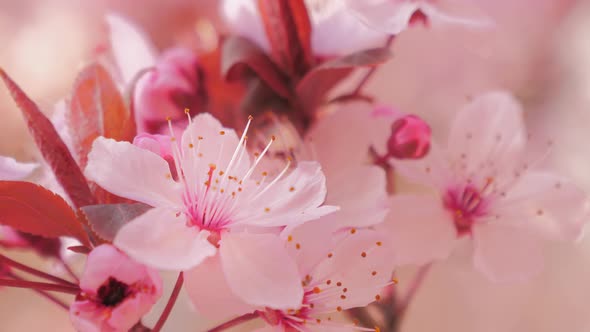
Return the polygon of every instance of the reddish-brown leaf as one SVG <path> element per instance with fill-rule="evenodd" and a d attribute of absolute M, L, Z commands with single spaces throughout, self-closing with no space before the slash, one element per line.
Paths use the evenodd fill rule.
<path fill-rule="evenodd" d="M 267 0 L 258 0 L 258 7 L 270 45 L 273 59 L 292 77 L 302 77 L 313 65 L 314 58 L 311 47 L 311 23 L 304 0 L 291 0 L 287 1 Z"/>
<path fill-rule="evenodd" d="M 50 238 L 62 236 L 67 236 L 77 238 L 83 245 L 90 246 L 89 238 L 82 225 L 78 220 L 75 213 L 63 198 L 41 186 L 29 182 L 17 181 L 0 181 L 0 224 L 6 225 L 23 232 Z"/>
<path fill-rule="evenodd" d="M 349 75 L 355 67 L 372 67 L 384 63 L 393 56 L 388 48 L 376 48 L 362 51 L 338 58 L 327 61 L 314 68 L 298 83 L 296 90 L 301 103 L 306 113 L 312 113 L 314 109 L 326 96 L 329 91 L 338 83 Z"/>
<path fill-rule="evenodd" d="M 280 96 L 286 98 L 290 97 L 290 90 L 287 84 L 287 79 L 276 66 L 260 48 L 245 38 L 239 37 L 229 37 L 223 42 L 222 51 L 221 69 L 224 76 L 230 81 L 243 78 L 246 68 L 250 70 L 270 87 L 274 91 Z"/>
<path fill-rule="evenodd" d="M 0 75 L 26 120 L 29 129 L 44 158 L 50 166 L 54 173 L 58 181 L 68 195 L 74 205 L 77 207 L 94 204 L 94 198 L 90 190 L 87 182 L 81 170 L 72 156 L 69 150 L 56 131 L 50 120 L 40 111 L 38 107 L 7 74 L 0 68 Z"/>
<path fill-rule="evenodd" d="M 87 156 L 91 149 L 92 143 L 98 136 L 103 136 L 121 141 L 131 141 L 136 133 L 135 122 L 131 113 L 125 105 L 124 100 L 108 72 L 99 64 L 91 64 L 80 73 L 74 85 L 67 117 L 69 127 L 73 129 L 71 133 L 77 156 L 81 167 L 85 168 L 87 161 Z"/>
<path fill-rule="evenodd" d="M 83 254 L 89 254 L 91 251 L 92 250 L 85 246 L 70 246 L 66 248 L 73 252 Z"/>

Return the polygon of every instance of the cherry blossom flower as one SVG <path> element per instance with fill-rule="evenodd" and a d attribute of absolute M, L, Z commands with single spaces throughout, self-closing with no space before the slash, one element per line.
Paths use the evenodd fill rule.
<path fill-rule="evenodd" d="M 187 291 L 200 313 L 209 318 L 225 318 L 255 311 L 266 321 L 269 327 L 263 331 L 325 331 L 330 328 L 348 330 L 374 331 L 377 329 L 360 327 L 333 321 L 333 316 L 347 309 L 365 306 L 376 300 L 380 300 L 382 289 L 396 282 L 391 278 L 393 263 L 389 255 L 383 235 L 371 230 L 348 230 L 334 234 L 332 228 L 317 222 L 306 224 L 296 229 L 287 239 L 286 243 L 290 256 L 296 260 L 301 284 L 304 290 L 304 296 L 297 305 L 284 309 L 268 306 L 263 307 L 249 306 L 234 296 L 221 275 L 218 260 L 211 258 L 205 263 L 188 272 L 193 281 L 197 276 L 202 277 L 201 282 L 187 284 Z M 208 301 L 211 297 L 216 297 L 215 303 Z"/>
<path fill-rule="evenodd" d="M 251 119 L 240 139 L 232 129 L 225 128 L 209 114 L 199 114 L 191 122 L 178 142 L 172 132 L 174 164 L 177 176 L 175 180 L 168 163 L 159 155 L 131 144 L 103 138 L 95 139 L 85 172 L 87 177 L 112 193 L 154 206 L 154 208 L 123 226 L 114 240 L 115 245 L 140 262 L 160 269 L 187 270 L 200 264 L 205 258 L 219 254 L 225 275 L 234 292 L 248 302 L 257 305 L 291 306 L 299 302 L 303 294 L 294 263 L 289 258 L 277 234 L 282 228 L 291 229 L 307 221 L 316 219 L 338 209 L 332 206 L 322 205 L 326 195 L 325 179 L 318 163 L 302 161 L 291 172 L 289 162 L 278 175 L 270 179 L 266 171 L 256 171 L 257 166 L 274 141 L 274 136 L 263 151 L 252 162 L 246 148 L 246 135 Z"/>
<path fill-rule="evenodd" d="M 459 24 L 474 27 L 480 27 L 491 26 L 491 21 L 482 19 L 478 20 L 455 17 L 446 14 L 440 11 L 436 5 L 437 0 L 372 0 L 366 1 L 344 0 L 348 9 L 352 13 L 362 22 L 367 26 L 376 30 L 393 35 L 396 35 L 405 30 L 414 22 L 418 21 L 440 23 L 448 23 Z"/>
<path fill-rule="evenodd" d="M 387 214 L 388 208 L 386 186 L 386 175 L 383 169 L 370 163 L 369 155 L 370 137 L 362 137 L 353 133 L 363 132 L 363 126 L 367 124 L 366 108 L 353 107 L 349 109 L 338 109 L 321 119 L 317 123 L 303 139 L 304 148 L 295 154 L 298 160 L 316 160 L 321 164 L 326 176 L 328 193 L 326 203 L 341 206 L 339 211 L 321 218 L 318 222 L 333 224 L 334 230 L 367 227 L 373 226 L 382 222 Z M 353 118 L 357 121 L 349 121 Z"/>
<path fill-rule="evenodd" d="M 142 31 L 118 15 L 110 15 L 106 17 L 110 28 L 110 35 L 113 55 L 124 86 L 129 87 L 137 79 L 137 83 L 134 88 L 133 100 L 138 132 L 161 133 L 167 131 L 167 123 L 162 120 L 169 116 L 172 121 L 183 127 L 187 124 L 183 110 L 188 107 L 193 110 L 200 110 L 207 99 L 206 92 L 202 90 L 202 72 L 197 57 L 194 52 L 186 48 L 178 47 L 166 50 L 161 54 L 157 54 L 154 47 Z"/>
<path fill-rule="evenodd" d="M 26 178 L 32 174 L 34 170 L 39 166 L 35 163 L 24 163 L 18 162 L 13 158 L 5 156 L 0 156 L 0 179 L 5 180 L 21 180 Z"/>
<path fill-rule="evenodd" d="M 386 34 L 374 30 L 366 26 L 354 15 L 348 9 L 344 1 L 307 0 L 306 3 L 309 13 L 312 26 L 312 34 L 311 38 L 312 48 L 315 54 L 326 56 L 336 56 L 373 47 L 381 46 L 385 40 Z M 248 38 L 265 50 L 269 50 L 269 45 L 255 0 L 224 0 L 221 5 L 221 11 L 230 29 L 236 33 Z"/>
<path fill-rule="evenodd" d="M 587 196 L 567 179 L 547 171 L 534 170 L 533 165 L 539 160 L 531 160 L 525 149 L 527 134 L 524 127 L 521 106 L 509 95 L 498 91 L 480 96 L 458 113 L 453 124 L 446 148 L 433 145 L 430 153 L 422 160 L 398 160 L 394 163 L 396 170 L 413 181 L 434 188 L 438 195 L 416 194 L 395 195 L 391 201 L 391 214 L 387 223 L 396 259 L 400 264 L 423 264 L 435 259 L 443 259 L 449 255 L 458 239 L 474 239 L 474 265 L 494 281 L 526 279 L 542 268 L 542 245 L 544 238 L 576 240 L 581 234 L 589 208 Z"/>
<path fill-rule="evenodd" d="M 134 261 L 112 246 L 108 245 L 102 245 L 95 248 L 88 256 L 85 269 L 80 280 L 81 293 L 77 296 L 75 301 L 70 308 L 70 317 L 74 326 L 78 331 L 85 332 L 98 331 L 102 332 L 113 331 L 127 331 L 137 323 L 151 308 L 160 297 L 162 292 L 162 282 L 157 272 Z"/>

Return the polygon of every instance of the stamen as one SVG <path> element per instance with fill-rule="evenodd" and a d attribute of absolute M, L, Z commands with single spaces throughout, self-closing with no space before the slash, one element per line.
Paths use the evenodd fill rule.
<path fill-rule="evenodd" d="M 272 144 L 276 139 L 273 135 L 272 138 L 264 149 L 256 159 L 254 163 L 248 171 L 241 181 L 243 181 L 247 180 L 254 170 L 260 161 L 266 153 Z"/>
<path fill-rule="evenodd" d="M 291 163 L 291 160 L 289 159 L 286 166 L 283 169 L 271 183 L 270 183 L 261 191 L 252 198 L 252 200 L 254 200 L 261 196 L 263 194 L 271 187 L 277 182 L 278 182 L 283 175 L 287 172 L 290 167 Z"/>

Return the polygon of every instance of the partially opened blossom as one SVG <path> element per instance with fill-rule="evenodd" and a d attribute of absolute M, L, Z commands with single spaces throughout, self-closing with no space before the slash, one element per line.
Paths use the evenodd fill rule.
<path fill-rule="evenodd" d="M 371 136 L 361 134 L 371 130 L 371 120 L 366 107 L 353 107 L 346 109 L 337 109 L 332 113 L 319 120 L 303 139 L 303 147 L 295 156 L 300 160 L 317 160 L 321 164 L 326 176 L 328 192 L 326 203 L 340 206 L 340 210 L 322 218 L 319 222 L 332 224 L 335 230 L 368 227 L 381 223 L 384 219 L 388 211 L 385 170 L 372 164 L 369 155 L 369 148 L 371 144 Z"/>
<path fill-rule="evenodd" d="M 352 325 L 332 322 L 332 316 L 350 308 L 365 306 L 381 298 L 381 290 L 394 283 L 391 277 L 393 262 L 386 247 L 388 243 L 385 237 L 377 232 L 368 230 L 348 231 L 337 234 L 331 238 L 315 225 L 307 224 L 292 234 L 288 241 L 289 252 L 297 259 L 302 285 L 304 285 L 305 295 L 300 305 L 289 310 L 273 310 L 269 307 L 263 316 L 269 325 L 276 326 L 285 331 L 308 329 L 315 331 L 325 331 L 331 328 L 346 330 L 354 329 L 372 331 L 373 327 L 356 327 Z"/>
<path fill-rule="evenodd" d="M 39 165 L 35 163 L 22 163 L 17 161 L 13 158 L 5 156 L 0 156 L 0 180 L 20 180 L 25 178 L 31 175 L 32 173 Z"/>
<path fill-rule="evenodd" d="M 274 140 L 273 136 L 266 148 L 252 161 L 245 147 L 247 127 L 240 139 L 233 130 L 224 127 L 209 114 L 196 115 L 179 140 L 172 136 L 176 179 L 165 159 L 153 152 L 128 143 L 102 138 L 95 139 L 85 172 L 88 178 L 114 194 L 148 204 L 155 207 L 124 226 L 114 239 L 115 245 L 137 260 L 153 267 L 172 270 L 187 270 L 196 266 L 208 257 L 219 254 L 224 273 L 233 291 L 250 304 L 284 307 L 300 301 L 303 294 L 294 263 L 288 257 L 278 233 L 283 228 L 289 229 L 334 211 L 335 207 L 322 205 L 326 195 L 325 179 L 318 163 L 310 162 L 299 163 L 292 171 L 288 163 L 281 173 L 271 178 L 266 171 L 256 167 Z"/>
<path fill-rule="evenodd" d="M 188 273 L 192 277 L 200 276 L 204 278 L 202 283 L 192 283 L 187 285 L 187 291 L 200 313 L 210 318 L 217 318 L 244 314 L 256 310 L 269 326 L 263 331 L 326 331 L 332 329 L 346 331 L 354 330 L 375 331 L 373 327 L 362 327 L 334 321 L 335 316 L 348 309 L 365 306 L 374 301 L 380 300 L 382 290 L 395 282 L 391 277 L 393 263 L 389 254 L 385 237 L 377 232 L 370 230 L 347 231 L 334 234 L 331 228 L 319 223 L 307 223 L 293 232 L 285 243 L 291 256 L 295 259 L 304 293 L 302 300 L 294 306 L 284 309 L 271 306 L 260 307 L 248 306 L 233 295 L 220 274 L 220 270 L 214 259 Z M 213 302 L 206 300 L 213 297 L 218 300 Z"/>
<path fill-rule="evenodd" d="M 562 239 L 575 240 L 580 236 L 588 214 L 588 196 L 565 178 L 547 171 L 534 170 L 536 160 L 531 160 L 526 150 L 527 137 L 522 118 L 522 111 L 516 100 L 508 94 L 496 92 L 480 96 L 459 112 L 453 124 L 447 144 L 443 148 L 433 144 L 428 156 L 418 161 L 395 161 L 396 170 L 413 181 L 429 186 L 436 191 L 436 195 L 420 194 L 404 194 L 394 196 L 391 201 L 391 213 L 388 224 L 397 262 L 421 264 L 448 257 L 458 239 L 469 238 L 474 242 L 474 265 L 493 280 L 524 280 L 542 268 L 542 244 L 545 239 Z"/>
<path fill-rule="evenodd" d="M 446 14 L 437 8 L 437 0 L 371 0 L 365 1 L 347 0 L 343 0 L 347 8 L 352 13 L 362 22 L 367 26 L 379 31 L 392 35 L 396 35 L 405 30 L 414 22 L 419 21 L 426 23 L 433 21 L 436 23 L 445 23 L 462 24 L 467 26 L 476 27 L 490 26 L 491 23 L 487 20 L 481 19 L 472 19 L 455 17 Z"/>
<path fill-rule="evenodd" d="M 336 56 L 373 47 L 381 46 L 385 39 L 386 34 L 374 30 L 363 24 L 353 13 L 349 11 L 345 2 L 340 0 L 326 1 L 309 0 L 305 1 L 310 17 L 312 28 L 311 43 L 314 54 L 324 56 Z M 266 50 L 270 48 L 257 5 L 257 0 L 224 0 L 221 4 L 221 11 L 230 29 L 234 32 L 250 39 Z"/>
<path fill-rule="evenodd" d="M 104 332 L 127 331 L 137 323 L 151 308 L 160 297 L 162 292 L 162 282 L 157 272 L 132 260 L 113 246 L 107 245 L 102 245 L 95 248 L 88 256 L 85 269 L 80 280 L 80 286 L 81 292 L 70 307 L 70 318 L 75 328 L 81 332 Z"/>
<path fill-rule="evenodd" d="M 118 15 L 110 15 L 106 18 L 110 28 L 112 51 L 124 88 L 128 89 L 137 81 L 133 89 L 133 103 L 139 132 L 161 133 L 168 130 L 165 119 L 169 117 L 174 122 L 181 126 L 186 126 L 185 108 L 196 110 L 201 109 L 207 98 L 201 81 L 203 74 L 196 55 L 192 50 L 180 47 L 169 49 L 161 54 L 157 53 L 151 42 L 140 29 Z"/>

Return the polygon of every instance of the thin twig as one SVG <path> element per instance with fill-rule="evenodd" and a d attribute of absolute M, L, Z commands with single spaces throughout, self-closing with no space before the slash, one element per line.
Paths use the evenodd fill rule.
<path fill-rule="evenodd" d="M 431 268 L 432 264 L 430 263 L 421 267 L 416 274 L 406 293 L 399 302 L 397 307 L 398 311 L 398 315 L 401 317 L 411 303 L 421 285 L 422 285 L 424 280 L 428 274 Z"/>
<path fill-rule="evenodd" d="M 235 326 L 259 317 L 258 311 L 254 311 L 256 312 L 249 313 L 242 315 L 215 327 L 207 331 L 210 332 L 219 332 L 224 330 Z"/>
<path fill-rule="evenodd" d="M 374 74 L 379 66 L 372 66 L 367 72 L 350 95 L 354 96 L 362 94 L 361 93 L 361 91 L 370 79 Z M 384 46 L 385 48 L 389 48 L 394 40 L 394 36 L 393 35 L 388 37 L 386 41 Z"/>
<path fill-rule="evenodd" d="M 61 300 L 48 293 L 45 291 L 38 289 L 31 289 L 33 290 L 40 295 L 46 298 L 51 301 L 55 304 L 61 307 L 66 310 L 69 310 L 69 306 Z M 19 276 L 11 272 L 10 271 L 7 275 L 16 280 L 24 280 Z"/>
<path fill-rule="evenodd" d="M 159 332 L 165 323 L 175 304 L 179 294 L 182 287 L 183 281 L 184 281 L 183 272 L 180 272 L 173 290 L 171 294 L 167 304 L 162 313 L 155 326 L 153 327 L 152 332 Z"/>
<path fill-rule="evenodd" d="M 35 289 L 49 291 L 55 291 L 59 292 L 72 294 L 76 295 L 81 291 L 77 286 L 75 287 L 57 284 L 46 283 L 40 282 L 36 282 L 23 280 L 5 279 L 0 279 L 0 286 Z"/>
<path fill-rule="evenodd" d="M 66 272 L 76 283 L 79 283 L 79 279 L 77 275 L 74 272 L 70 265 L 66 262 L 64 258 L 60 255 L 59 258 L 59 260 Z"/>
<path fill-rule="evenodd" d="M 12 267 L 35 276 L 49 280 L 58 283 L 62 285 L 71 287 L 78 288 L 78 285 L 61 278 L 52 275 L 36 269 L 20 263 L 13 260 L 5 256 L 0 254 L 0 263 L 4 263 Z"/>

